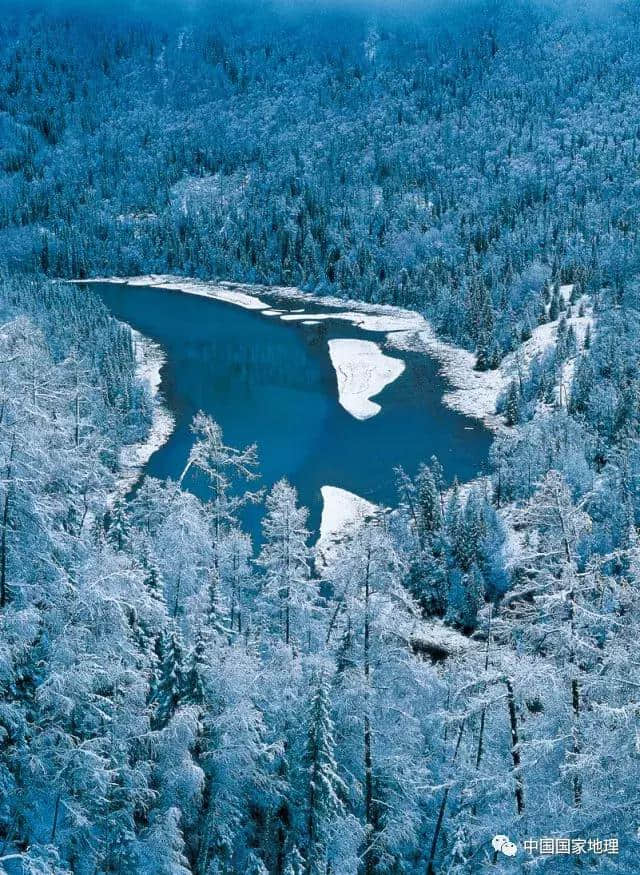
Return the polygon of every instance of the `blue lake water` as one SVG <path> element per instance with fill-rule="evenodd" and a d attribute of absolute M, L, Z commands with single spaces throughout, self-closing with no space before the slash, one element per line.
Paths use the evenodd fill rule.
<path fill-rule="evenodd" d="M 328 320 L 317 326 L 305 326 L 218 301 L 167 290 L 111 284 L 91 284 L 113 315 L 161 344 L 168 358 L 162 370 L 162 393 L 177 422 L 170 440 L 152 456 L 144 471 L 157 478 L 178 477 L 184 467 L 192 441 L 189 425 L 198 409 L 210 414 L 222 427 L 226 443 L 238 447 L 257 442 L 262 484 L 268 487 L 284 475 L 297 487 L 301 502 L 310 508 L 310 527 L 318 528 L 322 509 L 321 486 L 328 485 L 344 488 L 372 501 L 393 505 L 396 501 L 394 467 L 400 465 L 413 475 L 420 463 L 437 455 L 449 479 L 469 480 L 485 469 L 491 435 L 479 424 L 444 407 L 441 400 L 446 387 L 435 362 L 421 354 L 384 351 L 405 360 L 406 371 L 374 399 L 383 407 L 378 415 L 360 422 L 339 406 L 336 375 L 329 359 L 327 340 L 348 337 L 383 342 L 385 335 L 361 330 L 339 320 Z M 281 309 L 298 309 L 302 304 L 285 302 L 260 294 L 261 299 Z M 255 510 L 244 520 L 256 538 L 259 533 L 259 515 Z M 327 312 L 327 307 L 305 305 L 305 312 Z M 188 485 L 197 493 L 203 488 L 195 481 Z"/>

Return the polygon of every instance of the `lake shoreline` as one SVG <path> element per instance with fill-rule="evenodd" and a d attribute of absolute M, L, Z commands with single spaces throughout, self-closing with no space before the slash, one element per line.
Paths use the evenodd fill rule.
<path fill-rule="evenodd" d="M 102 284 L 174 291 L 235 305 L 268 317 L 276 317 L 286 323 L 311 322 L 316 325 L 331 319 L 347 322 L 359 330 L 377 333 L 376 341 L 331 341 L 335 344 L 365 344 L 378 347 L 380 363 L 387 365 L 395 359 L 382 353 L 382 349 L 396 356 L 402 352 L 428 356 L 438 366 L 444 379 L 451 384 L 446 364 L 472 354 L 437 340 L 431 326 L 419 314 L 396 307 L 341 300 L 333 297 L 325 299 L 295 289 L 230 283 L 208 283 L 177 277 L 151 275 L 131 278 L 113 277 L 71 281 L 83 285 Z M 131 328 L 136 346 L 136 371 L 138 378 L 147 383 L 154 406 L 153 422 L 147 440 L 124 448 L 121 455 L 122 474 L 118 479 L 117 494 L 124 494 L 137 483 L 152 455 L 169 440 L 175 424 L 172 414 L 164 405 L 160 392 L 160 371 L 167 358 L 162 347 L 124 321 Z M 354 491 L 344 489 L 341 483 L 328 480 L 322 488 L 322 517 L 318 538 L 318 549 L 335 541 L 335 530 L 345 531 L 362 517 L 363 509 L 379 508 Z M 360 399 L 356 405 L 345 403 L 345 387 L 340 392 L 339 370 L 332 359 L 338 382 L 340 404 L 356 419 L 369 418 L 380 405 Z M 490 425 L 486 409 L 461 410 L 458 404 L 447 403 L 447 397 L 453 395 L 453 388 L 440 398 L 444 406 Z M 311 305 L 328 310 L 322 313 L 279 310 L 273 304 L 274 299 Z M 374 393 L 355 386 L 368 397 L 374 397 L 388 381 L 396 378 L 404 369 L 403 361 L 395 374 L 381 381 L 373 367 L 371 384 L 377 387 Z M 267 303 L 258 296 L 268 297 Z"/>
<path fill-rule="evenodd" d="M 498 397 L 508 384 L 510 378 L 502 367 L 493 371 L 480 372 L 475 369 L 475 354 L 440 339 L 429 321 L 419 313 L 392 305 L 375 304 L 332 296 L 321 297 L 293 287 L 271 286 L 224 281 L 216 282 L 176 276 L 151 274 L 146 276 L 126 277 L 99 277 L 68 281 L 79 284 L 115 284 L 136 287 L 149 287 L 181 292 L 221 301 L 281 318 L 285 321 L 321 321 L 325 319 L 337 319 L 349 322 L 362 330 L 385 334 L 384 346 L 391 352 L 411 351 L 428 355 L 438 363 L 441 375 L 450 386 L 442 398 L 442 403 L 450 409 L 481 422 L 490 431 L 497 433 L 505 429 L 503 418 L 495 413 Z M 279 314 L 272 304 L 261 300 L 260 295 L 289 301 L 294 300 L 320 307 L 330 308 L 330 312 L 317 314 Z"/>
<path fill-rule="evenodd" d="M 174 416 L 165 404 L 161 392 L 161 370 L 166 361 L 166 355 L 158 343 L 142 334 L 127 323 L 123 323 L 131 330 L 135 353 L 135 373 L 137 380 L 147 387 L 153 408 L 152 419 L 148 434 L 144 440 L 121 447 L 119 462 L 119 471 L 114 491 L 116 497 L 124 496 L 133 489 L 143 475 L 144 468 L 153 454 L 167 442 L 173 431 L 175 424 Z"/>

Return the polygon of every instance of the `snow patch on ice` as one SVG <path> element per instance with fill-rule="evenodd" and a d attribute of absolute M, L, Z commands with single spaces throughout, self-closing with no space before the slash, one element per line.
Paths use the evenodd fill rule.
<path fill-rule="evenodd" d="M 352 339 L 333 339 L 328 341 L 330 357 L 337 376 L 339 402 L 344 409 L 357 419 L 364 420 L 376 415 L 381 409 L 380 405 L 370 400 L 401 375 L 405 369 L 405 363 L 400 359 L 390 357 L 382 353 L 378 345 L 372 341 Z"/>
<path fill-rule="evenodd" d="M 347 490 L 331 486 L 323 486 L 321 490 L 323 505 L 320 530 L 320 537 L 321 541 L 343 534 L 346 527 L 356 525 L 373 516 L 379 511 L 378 506 Z"/>
<path fill-rule="evenodd" d="M 68 282 L 74 284 L 113 284 L 126 285 L 128 281 L 126 278 L 118 277 L 102 277 L 98 276 L 85 279 L 63 279 L 62 282 Z"/>
<path fill-rule="evenodd" d="M 268 305 L 255 296 L 228 285 L 221 285 L 195 280 L 183 280 L 179 278 L 153 276 L 130 279 L 128 284 L 132 286 L 151 286 L 163 289 L 183 292 L 189 294 L 206 297 L 236 305 L 248 310 L 262 310 L 269 309 Z"/>
<path fill-rule="evenodd" d="M 418 315 L 406 310 L 406 314 L 370 314 L 352 311 L 336 311 L 324 313 L 304 314 L 300 315 L 293 312 L 287 313 L 281 316 L 282 320 L 287 322 L 304 321 L 311 316 L 315 320 L 340 320 L 349 322 L 354 326 L 365 331 L 384 333 L 409 330 L 421 326 L 423 319 Z"/>
<path fill-rule="evenodd" d="M 378 506 L 345 489 L 326 485 L 321 488 L 323 506 L 321 519 L 320 534 L 315 546 L 316 561 L 319 567 L 324 567 L 330 564 L 333 556 L 338 551 L 343 540 L 360 525 L 367 520 L 375 516 L 381 510 Z"/>

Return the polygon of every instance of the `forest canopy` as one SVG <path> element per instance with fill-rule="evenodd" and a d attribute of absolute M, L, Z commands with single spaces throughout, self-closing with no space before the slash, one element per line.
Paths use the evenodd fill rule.
<path fill-rule="evenodd" d="M 640 246 L 640 16 L 634 2 L 324 3 L 51 3 L 3 3 L 0 37 L 0 871 L 38 875 L 237 875 L 453 875 L 512 872 L 515 862 L 491 844 L 497 832 L 516 841 L 521 864 L 525 839 L 577 841 L 586 868 L 625 875 L 637 868 L 639 563 L 640 489 Z M 262 493 L 259 446 L 231 447 L 214 415 L 195 416 L 188 468 L 180 482 L 144 478 L 132 493 L 122 486 L 122 452 L 148 437 L 156 403 L 139 373 L 136 340 L 92 295 L 64 280 L 153 273 L 297 286 L 304 291 L 408 308 L 427 316 L 440 336 L 472 352 L 477 370 L 494 370 L 543 329 L 552 342 L 518 370 L 500 398 L 488 475 L 471 484 L 445 481 L 439 460 L 426 458 L 416 471 L 397 471 L 397 503 L 349 532 L 327 561 L 319 561 L 295 485 L 283 478 Z M 528 856 L 537 873 L 574 873 L 577 853 Z M 242 526 L 241 507 L 260 500 L 263 542 L 255 545 Z M 204 500 L 187 490 L 193 471 L 208 485 Z"/>

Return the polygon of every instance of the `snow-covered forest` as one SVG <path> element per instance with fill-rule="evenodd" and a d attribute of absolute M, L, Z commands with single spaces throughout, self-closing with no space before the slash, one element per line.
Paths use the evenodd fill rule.
<path fill-rule="evenodd" d="M 218 3 L 173 5 L 162 16 L 127 5 L 6 4 L 0 28 L 0 870 L 8 875 L 453 875 L 638 871 L 640 755 L 640 387 L 640 16 L 635 2 L 459 2 L 422 7 Z M 425 315 L 440 336 L 473 354 L 480 375 L 511 361 L 513 375 L 498 398 L 489 475 L 469 485 L 445 481 L 439 460 L 426 458 L 418 471 L 397 470 L 397 505 L 369 516 L 320 553 L 292 483 L 261 488 L 259 446 L 229 447 L 220 424 L 204 413 L 194 418 L 192 448 L 182 479 L 165 482 L 146 477 L 129 493 L 122 477 L 126 449 L 148 437 L 157 403 L 139 374 L 134 336 L 90 293 L 61 279 L 155 273 L 295 286 L 313 293 L 403 306 Z M 241 525 L 247 503 L 261 508 L 263 539 L 255 545 Z M 515 859 L 491 845 L 497 833 L 518 844 Z M 207 484 L 206 499 L 188 491 L 194 475 Z"/>

